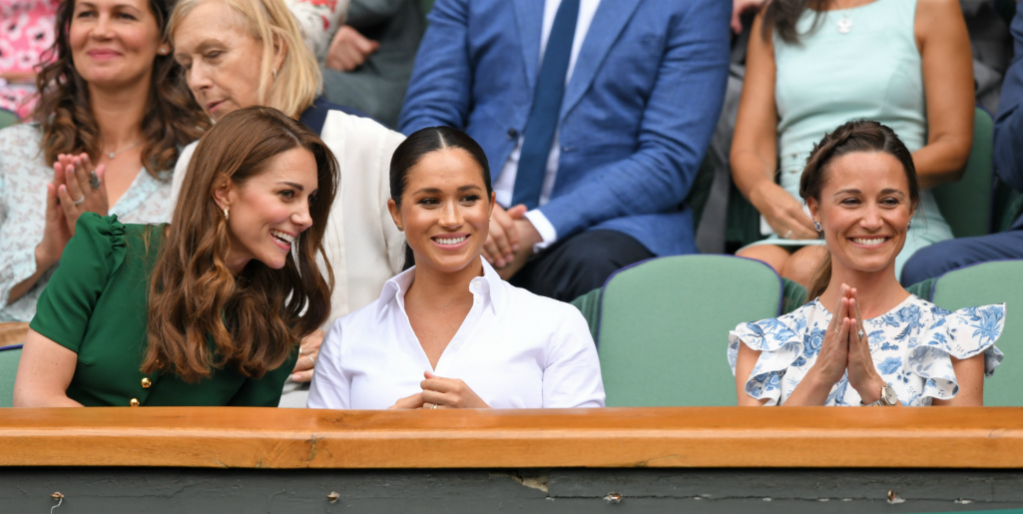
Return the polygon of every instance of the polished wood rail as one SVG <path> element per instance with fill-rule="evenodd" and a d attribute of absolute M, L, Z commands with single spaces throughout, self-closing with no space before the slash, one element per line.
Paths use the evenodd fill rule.
<path fill-rule="evenodd" d="M 611 408 L 607 409 L 488 411 L 351 411 L 251 408 L 134 408 L 0 409 L 0 466 L 162 466 L 256 468 L 546 468 L 571 467 L 784 467 L 1023 468 L 1023 408 L 732 408 Z"/>

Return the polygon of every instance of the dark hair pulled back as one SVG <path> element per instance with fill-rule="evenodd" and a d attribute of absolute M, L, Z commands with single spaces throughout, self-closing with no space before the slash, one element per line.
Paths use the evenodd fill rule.
<path fill-rule="evenodd" d="M 854 152 L 882 152 L 893 156 L 902 164 L 909 186 L 909 195 L 914 207 L 919 201 L 919 187 L 911 152 L 891 128 L 876 121 L 866 120 L 858 120 L 845 123 L 826 135 L 820 142 L 816 143 L 808 159 L 800 180 L 800 195 L 804 202 L 812 198 L 819 204 L 822 187 L 827 178 L 828 164 L 837 158 Z M 829 252 L 824 264 L 816 275 L 810 288 L 808 298 L 815 298 L 825 290 L 831 278 L 831 258 Z"/>
<path fill-rule="evenodd" d="M 485 153 L 478 143 L 465 133 L 453 128 L 442 126 L 437 126 L 418 130 L 405 139 L 394 151 L 390 165 L 390 197 L 399 207 L 402 202 L 402 197 L 408 182 L 408 173 L 425 155 L 438 150 L 452 148 L 459 148 L 469 153 L 481 168 L 488 200 L 493 192 L 489 164 Z M 414 255 L 406 242 L 404 270 L 414 266 Z"/>

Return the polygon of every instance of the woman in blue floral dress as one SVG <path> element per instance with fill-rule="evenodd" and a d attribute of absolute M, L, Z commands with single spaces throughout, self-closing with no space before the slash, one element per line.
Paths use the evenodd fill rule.
<path fill-rule="evenodd" d="M 830 256 L 811 289 L 813 301 L 782 317 L 741 324 L 730 332 L 728 358 L 735 377 L 739 405 L 983 405 L 983 377 L 991 374 L 1003 355 L 994 345 L 1004 326 L 1005 304 L 966 308 L 951 312 L 910 294 L 896 280 L 894 261 L 902 247 L 920 194 L 910 152 L 890 128 L 873 121 L 853 121 L 841 126 L 815 146 L 801 178 L 800 193 L 809 206 L 816 229 L 824 235 Z"/>

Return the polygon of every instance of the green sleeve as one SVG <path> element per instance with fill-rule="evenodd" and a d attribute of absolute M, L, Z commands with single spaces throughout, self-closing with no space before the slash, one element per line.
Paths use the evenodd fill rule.
<path fill-rule="evenodd" d="M 125 229 L 115 215 L 102 217 L 95 213 L 82 213 L 76 224 L 76 232 L 66 246 L 58 267 L 38 300 L 36 314 L 30 324 L 31 328 L 42 335 L 77 353 L 79 349 L 91 316 L 100 296 L 112 274 L 123 261 L 125 253 Z"/>
<path fill-rule="evenodd" d="M 227 404 L 229 406 L 275 407 L 279 404 L 285 382 L 293 370 L 298 358 L 299 347 L 296 345 L 289 356 L 281 366 L 268 372 L 260 379 L 249 378 Z"/>

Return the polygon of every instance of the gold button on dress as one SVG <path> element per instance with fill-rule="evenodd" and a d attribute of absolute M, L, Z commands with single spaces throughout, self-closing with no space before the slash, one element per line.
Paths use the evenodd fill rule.
<path fill-rule="evenodd" d="M 132 398 L 130 401 L 130 405 L 133 407 L 137 407 L 141 404 L 140 403 L 137 398 Z"/>
<path fill-rule="evenodd" d="M 148 389 L 152 384 L 151 380 L 147 377 L 143 377 L 141 381 L 141 385 L 144 389 Z"/>

